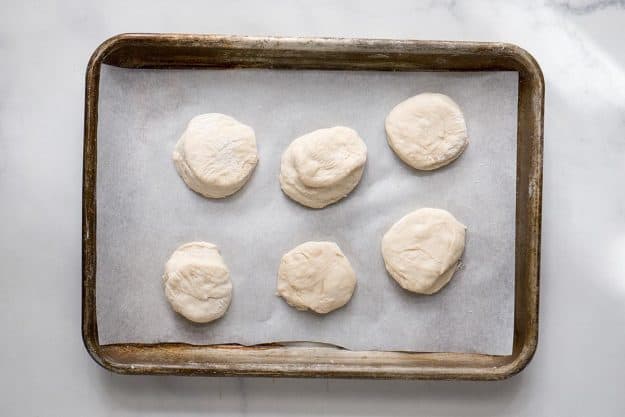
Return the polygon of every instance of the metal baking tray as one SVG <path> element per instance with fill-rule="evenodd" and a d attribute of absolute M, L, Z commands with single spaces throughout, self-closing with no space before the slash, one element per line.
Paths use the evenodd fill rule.
<path fill-rule="evenodd" d="M 82 301 L 82 334 L 86 348 L 95 361 L 107 369 L 124 374 L 235 375 L 322 377 L 497 380 L 505 378 L 522 370 L 532 358 L 537 345 L 542 171 L 544 80 L 538 64 L 525 50 L 513 45 L 500 43 L 351 39 L 253 37 L 173 34 L 122 34 L 109 39 L 96 49 L 88 63 L 86 79 L 83 178 L 83 232 L 82 255 L 83 288 Z M 353 351 L 330 347 L 281 345 L 277 344 L 255 346 L 223 345 L 204 346 L 174 343 L 100 345 L 96 312 L 96 220 L 96 185 L 99 78 L 102 64 L 126 68 L 251 68 L 404 71 L 516 71 L 519 75 L 517 145 L 514 338 L 512 355 L 503 356 L 463 353 Z"/>

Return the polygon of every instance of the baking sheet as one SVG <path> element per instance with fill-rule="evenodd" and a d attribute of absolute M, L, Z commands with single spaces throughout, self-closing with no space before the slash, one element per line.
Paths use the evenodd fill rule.
<path fill-rule="evenodd" d="M 353 350 L 380 350 L 466 352 L 506 355 L 512 352 L 514 301 L 514 248 L 517 96 L 517 72 L 401 72 L 234 69 L 230 70 L 152 70 L 122 69 L 104 65 L 100 76 L 97 187 L 97 260 L 96 305 L 100 344 L 182 342 L 197 344 L 238 343 L 248 345 L 271 342 L 306 341 L 329 343 Z M 403 290 L 386 274 L 380 252 L 380 238 L 393 223 L 407 213 L 421 207 L 446 208 L 469 228 L 461 269 L 444 289 L 434 296 L 419 296 Z M 224 200 L 207 200 L 188 189 L 176 173 L 171 158 L 172 148 L 192 116 L 210 112 L 225 113 L 255 128 L 260 161 L 249 183 L 238 193 Z M 368 160 L 361 183 L 347 199 L 321 210 L 306 209 L 282 195 L 278 180 L 281 153 L 293 138 L 313 130 L 336 125 L 347 125 L 358 131 L 368 146 Z M 419 92 L 440 92 L 450 96 L 463 108 L 471 142 L 462 156 L 450 166 L 431 172 L 418 172 L 404 165 L 386 145 L 383 120 L 394 105 Z M 336 241 L 357 271 L 358 285 L 350 304 L 325 316 L 294 310 L 275 294 L 276 273 L 282 254 L 308 239 Z M 195 325 L 173 312 L 164 297 L 161 280 L 164 263 L 179 245 L 196 239 L 217 243 L 230 269 L 234 288 L 232 303 L 225 317 L 211 324 Z"/>

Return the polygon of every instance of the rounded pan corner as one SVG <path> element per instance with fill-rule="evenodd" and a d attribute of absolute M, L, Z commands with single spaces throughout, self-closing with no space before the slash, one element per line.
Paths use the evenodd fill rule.
<path fill-rule="evenodd" d="M 527 50 L 513 43 L 501 43 L 502 47 L 508 54 L 514 58 L 518 65 L 528 74 L 534 76 L 537 80 L 541 89 L 544 90 L 544 76 L 541 68 L 534 56 Z"/>
<path fill-rule="evenodd" d="M 99 66 L 107 56 L 121 47 L 128 42 L 145 36 L 144 34 L 132 33 L 120 33 L 105 40 L 99 45 L 96 48 L 91 55 L 87 65 L 88 71 L 95 66 Z"/>
<path fill-rule="evenodd" d="M 496 379 L 507 379 L 522 372 L 526 368 L 533 358 L 535 354 L 537 346 L 537 339 L 535 335 L 533 339 L 524 345 L 519 353 L 511 356 L 511 361 L 502 366 L 497 368 L 495 373 Z"/>
<path fill-rule="evenodd" d="M 104 355 L 100 345 L 96 339 L 97 337 L 83 329 L 82 334 L 82 338 L 84 347 L 91 358 L 99 365 L 103 368 L 114 373 L 123 374 L 127 373 L 126 368 L 122 367 L 115 363 L 110 360 Z"/>
<path fill-rule="evenodd" d="M 125 34 L 119 34 L 105 40 L 99 45 L 96 48 L 92 53 L 88 62 L 88 70 L 93 67 L 101 63 L 104 57 L 114 50 L 118 47 L 119 43 L 125 39 Z"/>

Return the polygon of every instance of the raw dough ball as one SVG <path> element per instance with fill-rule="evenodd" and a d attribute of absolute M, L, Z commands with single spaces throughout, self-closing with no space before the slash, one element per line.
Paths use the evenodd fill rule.
<path fill-rule="evenodd" d="M 233 118 L 222 114 L 210 113 L 194 117 L 189 123 L 185 131 L 175 146 L 173 153 L 173 159 L 177 171 L 189 188 L 205 197 L 214 198 L 221 198 L 232 194 L 239 190 L 248 180 L 258 161 L 255 135 L 252 128 L 239 122 Z"/>
<path fill-rule="evenodd" d="M 460 257 L 464 251 L 466 227 L 455 219 L 450 213 L 442 209 L 422 208 L 403 217 L 389 229 L 382 239 L 382 253 L 387 271 L 404 289 L 421 294 L 432 294 L 437 292 L 449 282 L 457 268 Z"/>
<path fill-rule="evenodd" d="M 356 276 L 349 262 L 335 242 L 306 242 L 294 248 L 283 256 L 281 262 L 278 273 L 277 292 L 290 305 L 299 310 L 306 310 L 310 309 L 318 313 L 324 314 L 343 306 L 350 300 L 356 285 Z"/>
<path fill-rule="evenodd" d="M 406 163 L 414 168 L 421 170 L 432 170 L 448 164 L 460 156 L 468 144 L 467 130 L 463 114 L 457 104 L 450 98 L 441 94 L 423 93 L 403 101 L 393 108 L 387 117 L 385 124 L 388 143 L 395 153 Z"/>
<path fill-rule="evenodd" d="M 302 205 L 314 208 L 322 208 L 347 196 L 356 186 L 361 178 L 366 160 L 367 149 L 364 143 L 355 130 L 346 127 L 338 126 L 330 128 L 317 130 L 297 138 L 290 144 L 282 155 L 280 179 L 281 187 L 285 194 Z"/>
<path fill-rule="evenodd" d="M 229 271 L 222 258 L 216 245 L 204 242 L 192 242 L 180 246 L 172 255 L 166 264 L 163 282 L 166 296 L 174 310 L 193 322 L 206 323 L 217 319 L 224 315 L 230 304 L 232 293 L 232 285 L 229 275 Z"/>

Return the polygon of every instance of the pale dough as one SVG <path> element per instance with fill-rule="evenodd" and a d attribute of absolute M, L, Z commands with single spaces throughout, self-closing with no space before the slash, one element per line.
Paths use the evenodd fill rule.
<path fill-rule="evenodd" d="M 348 195 L 356 186 L 360 180 L 363 172 L 367 154 L 366 146 L 356 131 L 348 127 L 338 126 L 333 128 L 320 129 L 297 138 L 290 144 L 282 155 L 281 164 L 280 182 L 282 190 L 292 199 L 305 206 L 313 208 L 322 208 L 339 200 Z"/>
<path fill-rule="evenodd" d="M 223 260 L 216 245 L 204 242 L 192 242 L 180 246 L 171 256 L 165 266 L 163 281 L 166 297 L 174 310 L 193 322 L 206 323 L 217 319 L 224 315 L 230 304 L 232 295 L 232 285 L 228 269 Z"/>
<path fill-rule="evenodd" d="M 393 278 L 405 289 L 419 294 L 432 294 L 437 292 L 449 282 L 457 268 L 459 260 L 464 250 L 466 227 L 458 221 L 448 212 L 442 209 L 422 208 L 405 216 L 393 225 L 382 238 L 382 253 L 386 269 Z"/>
<path fill-rule="evenodd" d="M 395 153 L 406 163 L 414 168 L 421 170 L 432 170 L 448 164 L 458 158 L 468 144 L 467 130 L 464 117 L 458 105 L 450 98 L 442 94 L 423 93 L 403 101 L 393 108 L 387 117 L 385 124 L 388 143 Z"/>
<path fill-rule="evenodd" d="M 190 189 L 208 198 L 221 198 L 232 194 L 239 190 L 248 180 L 258 161 L 255 134 L 252 128 L 239 122 L 233 118 L 222 114 L 212 113 L 199 115 L 193 118 L 175 146 L 173 153 L 173 159 L 177 172 Z"/>
<path fill-rule="evenodd" d="M 299 310 L 312 310 L 318 313 L 324 314 L 343 306 L 350 300 L 356 285 L 356 276 L 349 262 L 335 242 L 306 242 L 294 248 L 282 257 L 278 273 L 277 292 L 290 305 Z"/>

